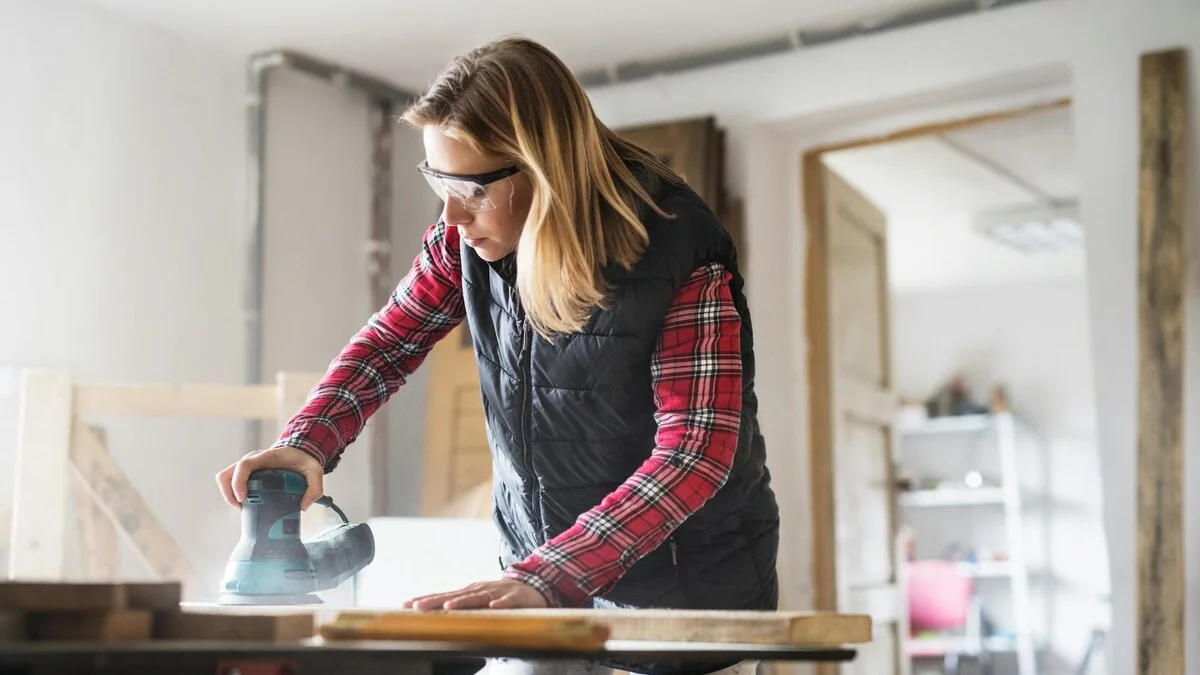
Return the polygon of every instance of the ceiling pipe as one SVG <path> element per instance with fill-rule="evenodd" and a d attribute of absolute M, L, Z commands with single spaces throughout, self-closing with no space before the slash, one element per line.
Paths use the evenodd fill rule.
<path fill-rule="evenodd" d="M 577 73 L 576 77 L 585 88 L 596 88 L 692 71 L 699 69 L 796 51 L 951 18 L 1034 2 L 1040 0 L 953 0 L 931 6 L 896 13 L 885 18 L 855 22 L 821 30 L 806 31 L 798 29 L 770 38 L 699 53 L 653 60 L 627 62 Z"/>
<path fill-rule="evenodd" d="M 328 82 L 336 87 L 358 91 L 365 95 L 377 116 L 390 117 L 395 107 L 409 104 L 417 95 L 377 77 L 295 51 L 279 50 L 251 55 L 247 62 L 247 95 L 246 99 L 248 164 L 247 171 L 247 226 L 245 234 L 245 273 L 243 301 L 244 339 L 244 382 L 258 385 L 262 380 L 263 348 L 263 328 L 262 324 L 265 266 L 265 189 L 268 80 L 271 72 L 280 69 L 302 73 Z M 381 181 L 390 181 L 391 167 L 378 156 L 381 152 L 390 156 L 391 136 L 389 132 L 377 139 L 380 125 L 377 120 L 373 134 L 372 183 L 372 240 L 368 242 L 368 280 L 374 301 L 381 274 L 387 274 L 390 255 L 386 242 L 377 241 L 380 232 L 390 228 L 390 193 L 385 194 Z M 373 465 L 371 515 L 383 515 L 387 498 L 387 477 L 385 468 L 386 432 L 375 433 L 371 452 Z M 259 450 L 262 423 L 253 421 L 247 424 L 245 442 L 246 451 Z M 376 426 L 384 430 L 382 417 Z M 376 148 L 376 141 L 384 144 Z"/>

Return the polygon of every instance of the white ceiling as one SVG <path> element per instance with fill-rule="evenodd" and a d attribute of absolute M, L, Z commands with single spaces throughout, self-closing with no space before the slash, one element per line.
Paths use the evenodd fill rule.
<path fill-rule="evenodd" d="M 887 214 L 889 230 L 889 275 L 893 289 L 899 293 L 1077 277 L 1084 274 L 1084 253 L 1080 247 L 1063 252 L 1023 253 L 1000 244 L 976 232 L 971 217 L 987 210 L 1039 203 L 1038 191 L 1056 199 L 1071 200 L 1079 194 L 1069 108 L 945 134 L 947 140 L 1016 177 L 1016 182 L 934 136 L 838 152 L 826 156 L 827 165 L 846 179 Z"/>
<path fill-rule="evenodd" d="M 578 72 L 634 60 L 676 56 L 749 41 L 778 37 L 793 29 L 819 29 L 844 22 L 885 18 L 898 10 L 943 4 L 945 0 L 744 0 L 735 2 L 704 0 L 610 0 L 603 2 L 548 0 L 438 0 L 431 2 L 402 0 L 224 0 L 82 0 L 131 18 L 241 55 L 278 48 L 295 49 L 378 75 L 410 88 L 421 90 L 454 55 L 500 35 L 520 33 L 546 44 Z"/>

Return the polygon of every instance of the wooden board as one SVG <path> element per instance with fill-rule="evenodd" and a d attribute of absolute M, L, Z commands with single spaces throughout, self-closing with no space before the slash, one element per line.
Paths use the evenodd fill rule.
<path fill-rule="evenodd" d="M 1139 184 L 1138 263 L 1139 274 L 1138 467 L 1138 586 L 1137 630 L 1139 675 L 1178 675 L 1184 672 L 1185 648 L 1185 591 L 1183 448 L 1184 298 L 1186 278 L 1184 223 L 1187 99 L 1186 53 L 1178 50 L 1144 55 L 1141 60 L 1140 87 L 1141 138 Z"/>
<path fill-rule="evenodd" d="M 0 583 L 0 611 L 35 612 L 108 612 L 128 609 L 149 610 L 177 609 L 180 605 L 181 587 L 178 582 L 34 582 L 5 581 Z"/>
<path fill-rule="evenodd" d="M 35 640 L 74 641 L 93 641 L 110 642 L 147 640 L 151 638 L 153 613 L 145 610 L 120 610 L 115 612 L 97 613 L 35 613 L 28 616 L 30 638 Z"/>
<path fill-rule="evenodd" d="M 31 612 L 38 611 L 91 611 L 102 612 L 119 610 L 128 607 L 128 592 L 125 586 L 120 584 L 83 582 L 75 583 L 51 582 L 0 582 L 0 610 L 7 610 Z"/>
<path fill-rule="evenodd" d="M 121 415 L 253 419 L 268 419 L 276 417 L 276 387 L 269 385 L 226 385 L 204 384 L 175 385 L 165 384 L 106 384 L 102 385 L 79 385 L 75 387 L 74 396 L 75 414 L 81 417 L 96 415 Z"/>
<path fill-rule="evenodd" d="M 177 639 L 275 641 L 297 640 L 313 637 L 315 630 L 315 621 L 312 613 L 241 615 L 227 615 L 179 611 L 159 612 L 155 617 L 153 633 L 154 639 Z"/>
<path fill-rule="evenodd" d="M 166 580 L 178 580 L 197 590 L 204 590 L 202 583 L 174 540 L 153 514 L 136 489 L 129 481 L 91 428 L 76 419 L 74 424 L 71 446 L 72 465 L 112 521 L 121 525 L 120 530 L 156 577 Z"/>
<path fill-rule="evenodd" d="M 182 586 L 180 582 L 127 582 L 122 584 L 126 590 L 129 608 L 155 610 L 177 610 L 180 606 L 182 594 Z"/>
<path fill-rule="evenodd" d="M 508 616 L 545 616 L 586 618 L 607 627 L 613 640 L 626 640 L 698 642 L 822 646 L 869 642 L 873 637 L 870 616 L 819 612 L 722 611 L 657 609 L 615 610 L 535 609 L 531 610 L 486 610 L 488 615 L 497 618 Z"/>
<path fill-rule="evenodd" d="M 424 471 L 421 514 L 425 516 L 446 516 L 459 510 L 452 506 L 465 495 L 471 494 L 476 487 L 485 483 L 490 500 L 491 459 L 481 400 L 479 378 L 468 325 L 464 321 L 434 346 L 429 356 L 430 373 L 427 409 Z"/>
<path fill-rule="evenodd" d="M 602 649 L 609 636 L 609 630 L 597 622 L 579 616 L 517 615 L 499 617 L 489 612 L 455 612 L 423 613 L 407 611 L 385 613 L 353 612 L 341 614 L 335 621 L 321 627 L 320 634 L 325 640 L 377 640 L 444 641 L 529 648 L 549 648 L 594 651 Z"/>
<path fill-rule="evenodd" d="M 825 646 L 863 643 L 872 641 L 871 616 L 822 612 L 794 612 L 710 611 L 659 609 L 621 610 L 559 609 L 486 610 L 467 610 L 448 612 L 422 612 L 389 608 L 364 608 L 329 606 L 285 606 L 265 607 L 225 606 L 206 603 L 184 603 L 183 608 L 191 612 L 230 615 L 261 613 L 284 615 L 300 613 L 314 616 L 319 627 L 330 624 L 343 614 L 406 614 L 432 621 L 444 616 L 479 616 L 493 622 L 501 622 L 534 618 L 552 618 L 558 620 L 586 620 L 606 627 L 612 640 L 671 642 L 698 642 Z"/>
<path fill-rule="evenodd" d="M 70 442 L 72 412 L 71 383 L 67 373 L 27 369 L 23 374 L 18 423 L 16 463 L 14 474 L 13 509 L 8 572 L 9 578 L 22 580 L 61 579 L 64 573 L 65 559 L 64 554 L 67 493 L 67 470 Z"/>
<path fill-rule="evenodd" d="M 118 544 L 116 527 L 102 507 L 94 497 L 92 491 L 78 471 L 72 471 L 73 477 L 72 484 L 78 527 L 82 575 L 84 579 L 92 581 L 112 581 L 118 578 Z M 104 430 L 93 426 L 92 431 L 102 444 L 106 444 L 106 434 Z"/>

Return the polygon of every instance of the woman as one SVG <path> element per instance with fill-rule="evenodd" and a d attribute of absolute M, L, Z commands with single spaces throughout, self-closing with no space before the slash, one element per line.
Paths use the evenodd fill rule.
<path fill-rule="evenodd" d="M 322 493 L 322 474 L 331 471 L 369 418 L 422 362 L 435 343 L 465 319 L 474 342 L 493 461 L 494 520 L 502 539 L 501 577 L 409 601 L 416 610 L 561 606 L 774 609 L 777 602 L 778 513 L 757 421 L 750 319 L 732 240 L 703 201 L 665 163 L 613 133 L 597 119 L 582 88 L 559 59 L 543 47 L 525 39 L 504 39 L 461 55 L 402 117 L 423 132 L 427 158 L 418 169 L 445 204 L 442 216 L 425 234 L 422 251 L 388 303 L 350 341 L 272 448 L 250 454 L 216 475 L 225 497 L 235 508 L 244 497 L 246 478 L 254 469 L 291 468 L 308 477 L 305 509 Z M 640 664 L 635 671 L 678 670 L 678 664 Z"/>

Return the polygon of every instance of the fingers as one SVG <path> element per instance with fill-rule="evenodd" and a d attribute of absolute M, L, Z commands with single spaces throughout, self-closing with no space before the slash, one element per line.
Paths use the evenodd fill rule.
<path fill-rule="evenodd" d="M 240 502 L 235 497 L 232 486 L 232 477 L 234 466 L 232 465 L 219 472 L 215 477 L 218 486 L 224 498 L 229 505 L 240 510 L 241 506 Z"/>
<path fill-rule="evenodd" d="M 489 606 L 496 594 L 485 590 L 480 590 L 455 597 L 450 599 L 443 603 L 443 608 L 449 610 L 485 608 Z"/>
<path fill-rule="evenodd" d="M 404 604 L 405 608 L 410 608 L 423 611 L 428 610 L 478 608 L 486 607 L 492 598 L 496 597 L 497 593 L 477 584 L 473 584 L 464 588 L 455 591 L 432 594 L 411 599 Z"/>
<path fill-rule="evenodd" d="M 404 603 L 404 608 L 420 610 L 452 610 L 489 608 L 494 609 L 509 609 L 529 607 L 547 607 L 546 599 L 537 591 L 524 583 L 503 581 L 479 583 L 451 592 L 433 594 L 414 598 Z"/>
<path fill-rule="evenodd" d="M 233 465 L 233 472 L 231 482 L 235 499 L 240 503 L 245 501 L 246 495 L 248 478 L 251 473 L 259 468 L 257 460 L 261 453 L 256 451 L 248 454 Z"/>
<path fill-rule="evenodd" d="M 527 606 L 521 601 L 519 589 L 514 589 L 495 599 L 490 601 L 488 606 L 493 609 L 510 609 Z"/>
<path fill-rule="evenodd" d="M 323 495 L 323 472 L 320 468 L 314 469 L 310 468 L 306 468 L 302 471 L 307 483 L 307 489 L 301 500 L 300 507 L 302 511 L 307 509 L 318 499 Z"/>

